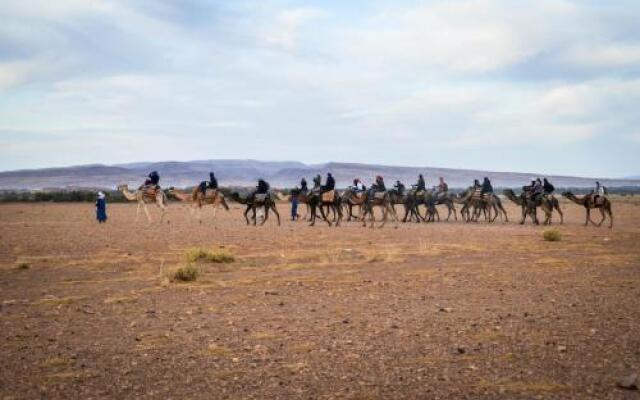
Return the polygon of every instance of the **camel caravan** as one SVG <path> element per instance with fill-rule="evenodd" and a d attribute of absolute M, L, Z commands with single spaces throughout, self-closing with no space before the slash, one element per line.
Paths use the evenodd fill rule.
<path fill-rule="evenodd" d="M 231 192 L 230 199 L 246 207 L 243 215 L 247 225 L 264 225 L 272 212 L 279 226 L 282 222 L 276 204 L 279 200 L 291 202 L 291 220 L 300 220 L 298 205 L 303 205 L 307 208 L 302 220 L 306 220 L 313 227 L 319 218 L 329 226 L 339 226 L 343 220 L 361 222 L 362 226 L 374 227 L 376 220 L 376 208 L 381 216 L 381 228 L 390 220 L 397 229 L 399 222 L 436 222 L 442 220 L 437 206 L 445 206 L 447 214 L 443 221 L 449 221 L 452 216 L 457 222 L 458 216 L 467 223 L 483 221 L 491 223 L 497 220 L 507 223 L 509 219 L 500 196 L 495 194 L 490 180 L 486 176 L 482 183 L 477 179 L 470 187 L 457 193 L 450 192 L 444 178 L 440 177 L 438 185 L 428 190 L 422 173 L 418 177 L 417 183 L 408 189 L 399 180 L 388 190 L 382 176 L 377 176 L 370 188 L 366 188 L 359 178 L 353 179 L 354 184 L 339 192 L 332 174 L 328 172 L 324 185 L 320 175 L 314 176 L 312 189 L 308 187 L 306 179 L 302 178 L 300 186 L 291 190 L 289 196 L 270 189 L 269 183 L 260 178 L 255 189 L 247 193 Z M 208 181 L 202 181 L 189 192 L 178 190 L 172 187 L 165 191 L 159 186 L 160 175 L 154 170 L 135 192 L 130 191 L 127 185 L 117 187 L 128 200 L 137 202 L 136 223 L 142 208 L 149 223 L 153 222 L 146 204 L 155 204 L 161 211 L 160 223 L 164 220 L 167 209 L 167 194 L 180 201 L 192 204 L 189 213 L 202 224 L 202 209 L 209 204 L 212 208 L 214 219 L 219 208 L 229 211 L 226 197 L 219 188 L 215 174 L 211 172 Z M 538 208 L 544 216 L 543 225 L 550 225 L 555 211 L 559 216 L 560 224 L 564 223 L 564 216 L 558 198 L 554 195 L 555 187 L 546 179 L 532 178 L 531 183 L 522 187 L 520 195 L 511 189 L 505 189 L 502 194 L 521 209 L 520 224 L 524 224 L 528 217 L 536 226 L 542 222 L 538 217 Z M 584 206 L 586 213 L 585 225 L 601 226 L 608 216 L 609 228 L 613 228 L 613 215 L 610 201 L 605 188 L 597 182 L 591 193 L 581 196 L 566 192 L 561 195 L 574 203 Z M 602 219 L 596 223 L 591 218 L 591 209 L 599 209 Z M 400 220 L 396 207 L 405 212 Z M 456 205 L 460 205 L 459 214 Z"/>

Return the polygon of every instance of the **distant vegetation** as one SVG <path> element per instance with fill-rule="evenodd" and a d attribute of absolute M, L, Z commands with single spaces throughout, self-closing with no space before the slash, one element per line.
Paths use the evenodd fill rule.
<path fill-rule="evenodd" d="M 13 190 L 0 190 L 0 203 L 31 202 L 95 202 L 98 190 L 81 189 L 73 190 L 53 190 L 33 190 L 35 191 L 23 190 L 19 191 Z M 613 187 L 607 188 L 609 194 L 626 196 L 640 194 L 640 187 L 636 186 L 627 186 L 623 187 Z M 126 198 L 118 190 L 104 190 L 108 203 L 120 203 L 127 202 Z M 575 194 L 583 194 L 591 192 L 591 188 L 565 187 L 557 188 L 555 193 L 559 196 L 563 191 L 570 191 Z M 248 192 L 248 188 L 233 187 L 233 188 L 220 188 L 225 196 L 229 197 L 232 191 Z M 451 188 L 450 192 L 455 193 L 460 193 L 463 189 L 455 189 Z M 285 194 L 289 193 L 291 189 L 277 189 Z M 497 194 L 502 192 L 502 188 L 497 187 L 494 189 Z M 166 194 L 170 200 L 176 200 L 172 195 Z M 187 188 L 183 190 L 190 192 L 192 188 Z M 520 192 L 521 188 L 515 188 L 517 193 Z"/>
<path fill-rule="evenodd" d="M 554 242 L 559 241 L 563 238 L 559 230 L 554 228 L 550 228 L 552 229 L 547 229 L 543 231 L 543 237 L 545 241 L 550 241 Z"/>

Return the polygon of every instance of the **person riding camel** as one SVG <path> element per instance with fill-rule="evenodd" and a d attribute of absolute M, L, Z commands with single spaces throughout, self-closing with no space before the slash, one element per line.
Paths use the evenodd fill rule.
<path fill-rule="evenodd" d="M 378 175 L 376 178 L 375 183 L 371 186 L 371 190 L 375 192 L 384 192 L 386 191 L 386 187 L 382 176 Z"/>
<path fill-rule="evenodd" d="M 304 177 L 301 179 L 300 186 L 300 191 L 301 193 L 305 193 L 308 191 L 308 187 L 306 179 Z"/>
<path fill-rule="evenodd" d="M 555 189 L 555 187 L 550 183 L 546 177 L 543 180 L 543 194 L 546 196 L 548 196 L 552 195 Z"/>
<path fill-rule="evenodd" d="M 605 196 L 605 190 L 604 186 L 601 185 L 599 181 L 596 181 L 596 185 L 591 194 L 593 201 L 593 202 L 597 204 L 600 200 L 600 198 Z"/>
<path fill-rule="evenodd" d="M 544 191 L 543 187 L 542 182 L 538 177 L 533 184 L 532 192 L 531 193 L 531 197 L 535 200 L 536 200 L 543 195 Z"/>
<path fill-rule="evenodd" d="M 447 196 L 448 190 L 448 184 L 445 182 L 443 177 L 439 177 L 439 181 L 437 194 L 437 198 L 441 199 Z"/>
<path fill-rule="evenodd" d="M 419 174 L 417 184 L 413 185 L 415 192 L 418 193 L 416 192 L 426 191 L 426 185 L 425 180 L 422 174 Z"/>
<path fill-rule="evenodd" d="M 213 171 L 209 173 L 210 180 L 208 181 L 202 181 L 199 186 L 199 190 L 204 194 L 206 194 L 206 190 L 209 189 L 214 189 L 214 190 L 218 189 L 218 183 Z"/>
<path fill-rule="evenodd" d="M 326 180 L 325 185 L 323 185 L 321 189 L 322 193 L 325 193 L 331 191 L 335 189 L 335 180 L 332 175 L 331 173 L 327 173 L 327 177 Z"/>
<path fill-rule="evenodd" d="M 270 186 L 268 182 L 267 182 L 263 179 L 259 179 L 255 194 L 267 194 L 270 188 Z"/>
<path fill-rule="evenodd" d="M 491 196 L 493 193 L 493 188 L 490 181 L 488 177 L 484 177 L 483 184 L 482 182 L 481 194 L 484 198 L 485 195 Z"/>
<path fill-rule="evenodd" d="M 399 196 L 403 196 L 405 191 L 405 185 L 399 180 L 397 180 L 395 186 L 394 184 L 394 188 Z"/>
<path fill-rule="evenodd" d="M 312 190 L 314 192 L 320 192 L 321 190 L 321 178 L 320 174 L 317 174 L 313 179 L 314 186 Z"/>
<path fill-rule="evenodd" d="M 524 196 L 531 199 L 533 191 L 536 184 L 536 180 L 535 178 L 531 178 L 531 182 L 529 185 L 525 185 L 522 187 Z"/>
<path fill-rule="evenodd" d="M 153 172 L 149 173 L 148 177 L 145 181 L 143 187 L 149 187 L 155 189 L 159 189 L 159 183 L 160 177 L 157 171 L 151 171 Z"/>

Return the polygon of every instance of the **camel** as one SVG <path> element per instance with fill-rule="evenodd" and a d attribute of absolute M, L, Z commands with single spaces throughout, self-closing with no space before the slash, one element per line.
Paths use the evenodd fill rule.
<path fill-rule="evenodd" d="M 507 189 L 503 192 L 506 197 L 523 208 L 523 219 L 521 225 L 528 214 L 534 222 L 537 220 L 537 215 L 536 208 L 541 207 L 545 215 L 544 225 L 550 225 L 552 222 L 552 216 L 554 209 L 560 214 L 560 224 L 563 224 L 563 213 L 560 207 L 558 199 L 552 195 L 546 195 L 538 197 L 536 200 L 526 197 L 524 193 L 519 196 L 516 196 L 512 189 Z"/>
<path fill-rule="evenodd" d="M 358 220 L 362 215 L 362 208 L 364 201 L 364 194 L 359 195 L 350 188 L 349 188 L 340 195 L 342 205 L 345 207 L 347 214 L 347 221 L 351 221 L 352 218 Z M 355 206 L 359 207 L 359 211 L 358 216 L 353 216 L 353 207 Z"/>
<path fill-rule="evenodd" d="M 203 194 L 196 185 L 190 194 L 179 191 L 172 187 L 167 191 L 181 201 L 192 201 L 192 207 L 190 210 L 192 217 L 196 212 L 200 223 L 202 222 L 202 206 L 208 204 L 212 204 L 214 212 L 213 215 L 215 219 L 218 207 L 222 207 L 229 211 L 229 209 L 224 196 L 220 190 L 207 189 Z"/>
<path fill-rule="evenodd" d="M 362 217 L 363 223 L 363 227 L 366 227 L 366 219 L 367 213 L 370 217 L 371 227 L 373 229 L 375 220 L 374 213 L 374 207 L 378 206 L 382 209 L 383 220 L 380 229 L 386 224 L 389 213 L 391 213 L 392 218 L 395 223 L 395 227 L 398 228 L 398 219 L 395 210 L 392 206 L 389 192 L 374 192 L 370 190 L 363 193 L 363 212 Z"/>
<path fill-rule="evenodd" d="M 461 214 L 466 222 L 477 222 L 481 213 L 484 214 L 485 220 L 491 223 L 495 221 L 500 215 L 501 221 L 504 217 L 504 221 L 508 222 L 508 215 L 499 197 L 492 193 L 482 195 L 480 189 L 473 187 L 470 187 L 458 197 L 453 196 L 451 199 L 452 203 L 458 203 L 463 204 L 463 208 L 461 210 Z M 491 209 L 494 213 L 494 217 L 491 216 Z M 469 210 L 473 207 L 473 213 Z"/>
<path fill-rule="evenodd" d="M 142 187 L 135 192 L 131 192 L 126 184 L 119 185 L 117 189 L 122 192 L 126 199 L 130 201 L 137 201 L 136 217 L 135 221 L 138 222 L 140 209 L 143 208 L 149 224 L 152 222 L 149 212 L 146 205 L 148 203 L 155 203 L 161 210 L 160 224 L 162 222 L 167 211 L 167 199 L 165 193 L 159 188 Z"/>
<path fill-rule="evenodd" d="M 269 193 L 263 194 L 258 194 L 254 193 L 249 195 L 246 197 L 241 197 L 238 192 L 233 192 L 230 197 L 235 201 L 241 204 L 246 205 L 246 209 L 244 215 L 248 226 L 250 222 L 247 215 L 251 209 L 253 212 L 253 219 L 254 225 L 257 225 L 257 220 L 256 216 L 258 207 L 264 207 L 265 215 L 260 225 L 264 225 L 269 215 L 270 210 L 276 214 L 278 225 L 281 225 L 280 217 L 274 201 Z"/>
<path fill-rule="evenodd" d="M 561 195 L 577 204 L 582 205 L 586 211 L 586 217 L 585 226 L 587 226 L 590 222 L 596 226 L 601 226 L 608 214 L 610 221 L 609 228 L 613 228 L 613 214 L 610 200 L 605 196 L 599 196 L 601 199 L 596 200 L 594 195 L 590 194 L 579 197 L 570 192 L 566 192 Z M 597 224 L 590 219 L 590 211 L 595 208 L 599 209 L 601 214 L 601 221 Z"/>
<path fill-rule="evenodd" d="M 334 189 L 332 196 L 330 193 L 322 193 L 315 191 L 311 191 L 306 194 L 307 198 L 307 203 L 310 207 L 311 221 L 310 226 L 314 226 L 317 216 L 317 210 L 318 208 L 323 219 L 331 226 L 332 224 L 324 210 L 324 206 L 333 211 L 335 219 L 335 226 L 339 226 L 343 216 L 341 204 L 342 199 Z"/>

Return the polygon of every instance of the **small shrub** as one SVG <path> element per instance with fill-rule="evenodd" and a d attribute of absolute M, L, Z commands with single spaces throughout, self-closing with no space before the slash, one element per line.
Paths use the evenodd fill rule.
<path fill-rule="evenodd" d="M 217 250 L 207 250 L 199 248 L 194 248 L 186 251 L 186 257 L 188 262 L 193 263 L 200 261 L 205 261 L 213 263 L 230 263 L 235 260 L 233 255 L 228 251 L 223 249 Z"/>
<path fill-rule="evenodd" d="M 195 266 L 189 265 L 184 267 L 179 268 L 174 272 L 173 276 L 174 280 L 187 282 L 188 281 L 195 281 L 199 274 L 199 270 Z"/>
<path fill-rule="evenodd" d="M 17 268 L 21 270 L 25 270 L 30 268 L 30 266 L 29 264 L 25 262 L 22 262 L 17 265 Z"/>
<path fill-rule="evenodd" d="M 543 237 L 545 241 L 552 241 L 550 242 L 560 241 L 562 237 L 561 232 L 556 229 L 548 229 L 543 231 Z"/>

